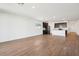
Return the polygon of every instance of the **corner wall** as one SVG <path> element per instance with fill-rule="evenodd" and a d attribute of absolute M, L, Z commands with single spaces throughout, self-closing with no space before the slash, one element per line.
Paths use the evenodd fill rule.
<path fill-rule="evenodd" d="M 74 20 L 72 21 L 68 21 L 68 28 L 69 32 L 76 32 L 79 36 L 79 20 Z"/>

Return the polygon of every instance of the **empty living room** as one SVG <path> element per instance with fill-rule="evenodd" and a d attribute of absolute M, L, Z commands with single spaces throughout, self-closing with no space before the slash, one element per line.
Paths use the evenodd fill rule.
<path fill-rule="evenodd" d="M 0 3 L 0 56 L 79 56 L 79 26 L 78 28 L 79 24 L 79 3 Z"/>

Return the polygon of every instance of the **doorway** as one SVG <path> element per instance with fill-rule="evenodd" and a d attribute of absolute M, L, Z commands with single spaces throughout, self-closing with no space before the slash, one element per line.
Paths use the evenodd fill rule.
<path fill-rule="evenodd" d="M 50 34 L 50 26 L 47 24 L 49 23 L 43 22 L 43 35 L 48 34 Z"/>

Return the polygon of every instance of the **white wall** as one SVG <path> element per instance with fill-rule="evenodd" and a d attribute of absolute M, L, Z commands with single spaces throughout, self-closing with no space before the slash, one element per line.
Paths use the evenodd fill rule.
<path fill-rule="evenodd" d="M 31 18 L 18 16 L 19 15 L 15 15 L 4 13 L 0 13 L 0 42 L 8 41 L 17 39 L 22 38 L 33 36 L 42 34 L 42 22 Z M 41 24 L 40 28 L 37 27 L 36 24 Z"/>
<path fill-rule="evenodd" d="M 72 20 L 74 21 L 68 21 L 68 28 L 69 32 L 76 32 L 79 36 L 79 20 L 74 20 L 76 21 Z"/>

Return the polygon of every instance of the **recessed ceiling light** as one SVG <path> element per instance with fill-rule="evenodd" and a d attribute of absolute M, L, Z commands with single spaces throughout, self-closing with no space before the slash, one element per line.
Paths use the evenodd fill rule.
<path fill-rule="evenodd" d="M 61 19 L 64 20 L 65 20 L 65 18 Z"/>
<path fill-rule="evenodd" d="M 53 16 L 53 20 L 54 19 L 57 17 Z"/>
<path fill-rule="evenodd" d="M 34 6 L 32 6 L 32 8 L 37 8 Z"/>

